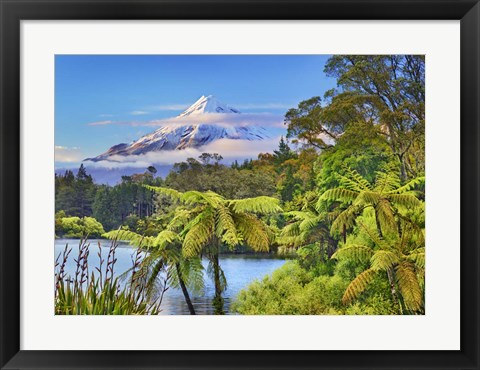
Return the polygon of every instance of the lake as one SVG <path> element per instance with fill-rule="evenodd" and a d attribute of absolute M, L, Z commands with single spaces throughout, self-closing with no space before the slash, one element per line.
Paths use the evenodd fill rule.
<path fill-rule="evenodd" d="M 286 260 L 260 255 L 232 255 L 220 255 L 220 264 L 225 274 L 228 286 L 223 295 L 225 302 L 225 310 L 228 315 L 231 302 L 240 291 L 248 286 L 254 279 L 261 279 L 283 265 Z M 202 262 L 205 268 L 204 275 L 205 286 L 204 291 L 196 295 L 190 294 L 197 314 L 213 314 L 214 310 L 211 303 L 214 295 L 214 286 L 212 281 L 207 275 L 206 270 L 208 262 L 205 258 Z M 161 306 L 162 314 L 182 315 L 189 314 L 181 289 L 169 288 L 165 294 Z M 70 239 L 56 239 L 55 244 L 55 259 L 63 251 L 67 243 L 72 249 L 66 268 L 67 274 L 74 275 L 76 266 L 74 261 L 77 257 L 79 240 Z M 127 271 L 132 265 L 132 256 L 135 250 L 126 243 L 121 243 L 116 251 L 117 262 L 115 266 L 115 271 L 117 275 Z M 99 242 L 102 249 L 102 257 L 106 260 L 111 241 L 105 240 L 91 240 L 89 261 L 90 269 L 98 265 L 99 260 L 97 255 Z"/>

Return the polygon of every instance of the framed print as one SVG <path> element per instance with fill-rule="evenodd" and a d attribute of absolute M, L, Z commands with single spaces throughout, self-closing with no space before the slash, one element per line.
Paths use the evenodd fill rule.
<path fill-rule="evenodd" d="M 246 2 L 240 1 L 96 1 L 1 1 L 2 36 L 1 55 L 1 254 L 1 369 L 72 368 L 345 368 L 478 369 L 479 256 L 478 241 L 479 6 L 476 1 L 357 1 Z"/>

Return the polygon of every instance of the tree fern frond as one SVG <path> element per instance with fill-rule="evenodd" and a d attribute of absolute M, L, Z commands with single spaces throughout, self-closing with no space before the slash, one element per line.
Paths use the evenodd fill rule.
<path fill-rule="evenodd" d="M 213 212 L 208 209 L 196 217 L 196 218 L 188 228 L 184 239 L 182 248 L 184 256 L 188 258 L 190 257 L 194 257 L 200 254 L 201 250 L 211 241 L 215 226 L 215 221 Z"/>
<path fill-rule="evenodd" d="M 335 252 L 331 257 L 333 259 L 346 259 L 358 262 L 365 262 L 370 260 L 374 253 L 371 247 L 360 245 L 347 245 L 342 247 Z"/>
<path fill-rule="evenodd" d="M 211 191 L 203 192 L 192 190 L 194 191 L 188 191 L 183 194 L 181 198 L 182 202 L 186 204 L 194 204 L 198 203 L 207 204 L 213 207 L 217 207 L 222 201 L 223 197 L 216 193 Z"/>
<path fill-rule="evenodd" d="M 345 292 L 342 299 L 342 304 L 348 304 L 359 297 L 368 286 L 373 280 L 377 272 L 372 269 L 367 269 L 361 273 L 350 283 Z"/>
<path fill-rule="evenodd" d="M 348 178 L 352 180 L 357 184 L 359 185 L 359 190 L 370 190 L 372 189 L 372 185 L 361 175 L 355 170 L 347 166 L 343 166 L 344 171 L 348 174 L 346 178 Z"/>
<path fill-rule="evenodd" d="M 229 205 L 235 213 L 244 212 L 263 214 L 268 214 L 277 213 L 282 211 L 279 199 L 271 197 L 265 196 L 260 196 L 258 197 L 241 199 L 237 199 L 229 201 Z"/>
<path fill-rule="evenodd" d="M 299 228 L 301 232 L 305 233 L 309 233 L 318 228 L 319 230 L 321 222 L 325 219 L 322 217 L 317 217 L 314 217 L 306 219 L 300 222 Z"/>
<path fill-rule="evenodd" d="M 384 250 L 377 250 L 371 258 L 371 268 L 377 271 L 386 271 L 394 266 L 399 263 L 400 259 L 398 255 L 392 251 Z"/>
<path fill-rule="evenodd" d="M 388 250 L 390 247 L 388 243 L 383 239 L 374 231 L 362 222 L 359 222 L 360 227 L 366 232 L 369 237 L 379 248 Z"/>
<path fill-rule="evenodd" d="M 389 201 L 385 199 L 382 199 L 376 204 L 375 209 L 376 217 L 377 217 L 384 231 L 395 231 L 396 229 L 395 219 L 393 210 Z"/>
<path fill-rule="evenodd" d="M 203 291 L 205 286 L 204 283 L 204 268 L 199 257 L 183 259 L 178 262 L 182 279 L 189 290 L 197 294 L 201 294 Z M 179 278 L 176 269 L 174 269 L 175 273 L 172 275 L 172 279 L 170 284 L 172 287 L 179 288 L 180 286 Z"/>
<path fill-rule="evenodd" d="M 419 207 L 421 205 L 421 201 L 414 195 L 405 193 L 401 194 L 390 194 L 388 197 L 391 202 L 396 204 L 397 205 L 402 206 L 408 209 L 411 209 L 415 207 Z"/>
<path fill-rule="evenodd" d="M 294 222 L 286 225 L 281 231 L 280 235 L 283 237 L 295 237 L 299 235 L 300 235 L 301 231 L 300 230 L 300 223 L 298 222 Z"/>
<path fill-rule="evenodd" d="M 402 262 L 396 267 L 395 272 L 396 280 L 406 308 L 410 311 L 417 312 L 421 310 L 423 305 L 423 294 L 419 284 L 413 263 L 409 262 Z"/>
<path fill-rule="evenodd" d="M 129 230 L 118 229 L 120 230 L 113 230 L 107 233 L 103 234 L 104 238 L 112 240 L 117 240 L 126 241 L 133 245 L 137 247 L 146 247 L 146 248 L 154 246 L 154 237 L 147 237 L 139 234 Z"/>
<path fill-rule="evenodd" d="M 355 205 L 374 205 L 381 201 L 381 196 L 379 193 L 368 191 L 361 191 L 363 192 L 359 193 L 357 197 L 353 203 Z"/>
<path fill-rule="evenodd" d="M 421 268 L 425 268 L 425 248 L 419 248 L 409 253 L 411 254 L 407 255 L 407 259 L 415 263 L 415 265 Z"/>
<path fill-rule="evenodd" d="M 398 175 L 394 172 L 389 171 L 387 172 L 377 172 L 376 177 L 374 190 L 381 194 L 388 193 L 396 189 L 400 186 L 400 179 Z"/>
<path fill-rule="evenodd" d="M 230 210 L 226 207 L 220 204 L 217 209 L 216 216 L 216 230 L 215 230 L 217 237 L 221 239 L 225 243 L 231 247 L 239 244 L 239 240 L 237 236 L 235 223 L 232 217 Z"/>
<path fill-rule="evenodd" d="M 245 213 L 234 213 L 233 216 L 239 232 L 243 237 L 244 242 L 253 249 L 258 252 L 268 252 L 269 250 L 271 236 L 269 231 L 264 223 L 253 215 Z"/>
<path fill-rule="evenodd" d="M 359 193 L 358 192 L 343 188 L 333 188 L 335 189 L 330 189 L 324 192 L 317 203 L 317 208 L 322 205 L 318 203 L 328 200 L 333 201 L 338 201 L 349 204 L 353 202 L 357 197 Z"/>
<path fill-rule="evenodd" d="M 285 212 L 284 214 L 287 218 L 291 218 L 294 220 L 303 220 L 311 217 L 312 213 L 307 211 L 288 211 L 290 212 Z"/>
<path fill-rule="evenodd" d="M 418 177 L 414 179 L 413 179 L 406 184 L 398 188 L 391 191 L 389 192 L 392 194 L 402 194 L 411 190 L 420 185 L 426 184 L 425 183 L 425 177 Z"/>
<path fill-rule="evenodd" d="M 170 230 L 164 230 L 159 233 L 155 239 L 153 244 L 157 247 L 163 249 L 164 249 L 169 245 L 174 243 L 178 243 L 182 242 L 180 236 L 176 233 Z"/>
<path fill-rule="evenodd" d="M 179 200 L 182 196 L 184 194 L 174 189 L 161 187 L 157 187 L 148 185 L 142 185 L 146 188 L 156 193 L 161 194 L 168 196 L 173 199 Z"/>
<path fill-rule="evenodd" d="M 359 213 L 364 208 L 360 207 L 350 206 L 339 214 L 332 223 L 331 230 L 334 233 L 341 233 L 344 227 L 349 228 L 355 224 L 355 220 Z"/>

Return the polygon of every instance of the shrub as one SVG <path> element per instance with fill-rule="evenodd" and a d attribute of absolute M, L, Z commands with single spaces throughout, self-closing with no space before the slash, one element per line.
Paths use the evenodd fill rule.
<path fill-rule="evenodd" d="M 273 272 L 271 276 L 267 276 L 260 281 L 255 281 L 239 293 L 231 306 L 231 310 L 240 314 L 253 315 L 378 315 L 398 314 L 390 296 L 384 294 L 385 290 L 383 278 L 373 283 L 371 291 L 353 304 L 346 306 L 342 304 L 342 297 L 350 281 L 339 275 L 330 276 L 326 275 L 317 276 L 313 273 L 302 268 L 297 261 L 289 261 L 285 265 Z"/>
<path fill-rule="evenodd" d="M 92 237 L 101 237 L 105 232 L 101 223 L 94 218 L 90 217 L 85 217 L 81 218 L 77 217 L 65 217 L 61 218 L 56 218 L 56 235 L 67 238 L 82 238 L 87 236 Z"/>

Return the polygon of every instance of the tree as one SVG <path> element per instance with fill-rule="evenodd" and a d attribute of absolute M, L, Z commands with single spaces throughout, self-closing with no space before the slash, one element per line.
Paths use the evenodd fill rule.
<path fill-rule="evenodd" d="M 320 97 L 313 97 L 313 98 L 300 102 L 297 107 L 287 111 L 284 122 L 287 126 L 287 138 L 292 138 L 292 143 L 301 143 L 308 147 L 313 147 L 321 150 L 331 147 L 342 130 L 338 127 L 334 125 L 324 123 L 322 117 L 323 110 Z"/>
<path fill-rule="evenodd" d="M 257 215 L 275 213 L 281 211 L 278 199 L 263 196 L 259 197 L 234 200 L 230 200 L 210 191 L 205 192 L 191 191 L 183 193 L 168 188 L 148 187 L 161 194 L 165 194 L 181 202 L 186 208 L 178 210 L 176 215 L 170 224 L 169 229 L 179 229 L 183 237 L 182 250 L 184 257 L 189 258 L 195 257 L 205 254 L 209 261 L 209 269 L 212 273 L 215 287 L 214 305 L 216 314 L 223 314 L 223 302 L 222 293 L 226 287 L 226 280 L 219 264 L 219 253 L 220 245 L 224 244 L 231 248 L 241 244 L 246 245 L 259 252 L 267 252 L 272 241 L 273 237 L 268 227 Z"/>
<path fill-rule="evenodd" d="M 390 165 L 396 163 L 392 152 L 384 135 L 382 135 L 379 127 L 372 123 L 364 122 L 356 122 L 350 124 L 343 134 L 337 140 L 335 146 L 325 150 L 317 157 L 315 163 L 318 188 L 322 191 L 339 186 L 337 173 L 342 173 L 345 165 L 356 171 L 369 182 L 374 182 L 376 173 L 381 171 Z"/>
<path fill-rule="evenodd" d="M 292 151 L 288 144 L 284 139 L 282 135 L 279 144 L 278 149 L 274 151 L 273 155 L 274 159 L 274 163 L 278 166 L 282 164 L 284 162 L 288 160 L 296 157 L 296 153 Z"/>
<path fill-rule="evenodd" d="M 336 77 L 339 89 L 330 91 L 327 95 L 332 101 L 323 112 L 322 121 L 330 126 L 345 122 L 345 106 L 348 112 L 355 112 L 353 116 L 347 117 L 348 122 L 356 121 L 373 122 L 380 126 L 400 164 L 401 176 L 402 181 L 421 175 L 424 169 L 425 95 L 425 57 L 420 55 L 349 56 L 340 55 L 329 58 L 324 70 L 328 76 Z"/>

